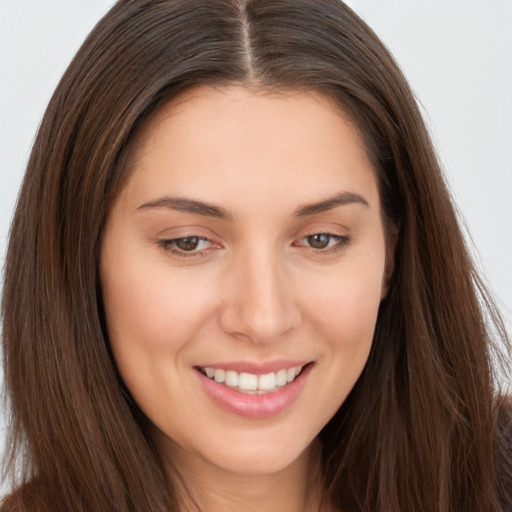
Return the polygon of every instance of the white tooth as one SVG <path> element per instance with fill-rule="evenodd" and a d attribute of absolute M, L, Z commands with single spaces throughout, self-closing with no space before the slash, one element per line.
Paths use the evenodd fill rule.
<path fill-rule="evenodd" d="M 268 374 L 260 375 L 258 379 L 258 389 L 264 391 L 273 390 L 276 386 L 276 374 L 274 373 L 270 373 Z"/>
<path fill-rule="evenodd" d="M 227 386 L 232 387 L 238 387 L 239 383 L 238 373 L 234 371 L 227 371 L 225 377 L 225 382 Z"/>
<path fill-rule="evenodd" d="M 287 381 L 287 371 L 283 369 L 284 370 L 279 370 L 276 374 L 276 385 L 280 387 L 286 385 Z"/>
<path fill-rule="evenodd" d="M 215 382 L 219 383 L 223 383 L 225 381 L 226 373 L 224 370 L 220 369 L 215 369 L 214 372 L 214 378 Z"/>
<path fill-rule="evenodd" d="M 301 366 L 298 366 L 294 368 L 295 372 L 295 376 L 296 376 L 301 372 L 302 368 Z"/>
<path fill-rule="evenodd" d="M 210 367 L 207 367 L 204 369 L 207 376 L 207 377 L 211 379 L 214 378 L 215 374 L 215 370 L 214 369 Z"/>
<path fill-rule="evenodd" d="M 286 370 L 286 375 L 287 381 L 288 383 L 293 381 L 295 377 L 295 368 L 290 368 Z"/>
<path fill-rule="evenodd" d="M 258 386 L 258 379 L 257 375 L 246 373 L 240 373 L 238 380 L 238 387 L 243 390 L 252 391 L 257 390 Z"/>

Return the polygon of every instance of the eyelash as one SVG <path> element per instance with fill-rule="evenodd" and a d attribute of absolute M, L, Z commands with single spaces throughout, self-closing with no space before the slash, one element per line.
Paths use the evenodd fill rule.
<path fill-rule="evenodd" d="M 190 239 L 194 239 L 199 242 L 209 242 L 213 244 L 215 243 L 205 237 L 194 235 L 189 235 L 183 237 L 160 240 L 156 243 L 167 253 L 182 258 L 205 257 L 209 248 L 203 250 L 194 249 L 189 251 L 177 248 L 177 243 Z M 349 236 L 336 234 L 325 232 L 315 232 L 304 236 L 297 242 L 293 244 L 296 248 L 304 245 L 300 243 L 310 238 L 317 236 L 317 237 L 324 236 L 329 238 L 329 243 L 334 240 L 334 244 L 321 249 L 316 249 L 310 246 L 308 247 L 314 254 L 323 255 L 328 255 L 336 253 L 340 251 L 350 244 L 352 240 Z"/>
<path fill-rule="evenodd" d="M 194 235 L 189 235 L 187 236 L 171 239 L 158 240 L 158 244 L 165 252 L 175 256 L 185 258 L 206 256 L 206 250 L 201 250 L 199 251 L 196 249 L 189 251 L 177 248 L 177 243 L 184 240 L 189 239 L 195 239 L 199 242 L 209 242 L 213 243 L 212 241 L 205 237 Z"/>
<path fill-rule="evenodd" d="M 339 235 L 331 233 L 325 232 L 313 232 L 302 237 L 299 242 L 306 240 L 309 238 L 317 236 L 324 236 L 330 238 L 329 242 L 334 241 L 336 242 L 332 245 L 322 249 L 316 249 L 310 246 L 308 247 L 316 254 L 323 255 L 327 255 L 336 253 L 340 251 L 350 244 L 352 240 L 350 236 L 344 235 Z M 293 245 L 298 246 L 298 242 Z"/>

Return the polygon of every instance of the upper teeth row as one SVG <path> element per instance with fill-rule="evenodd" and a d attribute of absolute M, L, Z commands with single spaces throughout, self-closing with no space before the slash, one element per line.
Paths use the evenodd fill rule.
<path fill-rule="evenodd" d="M 242 391 L 271 391 L 283 386 L 293 381 L 302 369 L 302 365 L 292 368 L 279 370 L 279 371 L 262 375 L 258 375 L 249 373 L 232 371 L 207 367 L 203 368 L 204 373 L 211 379 L 218 383 L 224 383 L 228 386 L 238 388 Z"/>

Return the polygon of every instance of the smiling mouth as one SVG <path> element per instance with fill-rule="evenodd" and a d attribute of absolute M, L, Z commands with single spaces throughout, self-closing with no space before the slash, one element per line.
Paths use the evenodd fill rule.
<path fill-rule="evenodd" d="M 275 372 L 260 375 L 244 372 L 240 372 L 209 367 L 196 367 L 200 372 L 211 380 L 239 392 L 249 394 L 265 394 L 274 392 L 279 390 L 291 383 L 299 376 L 304 368 L 310 364 L 294 367 L 286 369 L 281 369 Z"/>

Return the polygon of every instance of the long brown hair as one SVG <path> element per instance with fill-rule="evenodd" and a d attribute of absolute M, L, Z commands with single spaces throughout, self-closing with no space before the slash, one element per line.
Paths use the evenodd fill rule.
<path fill-rule="evenodd" d="M 512 470 L 510 402 L 498 397 L 496 369 L 504 361 L 492 340 L 510 347 L 500 317 L 475 272 L 426 129 L 411 92 L 395 61 L 373 32 L 339 0 L 120 0 L 90 34 L 62 79 L 48 107 L 33 148 L 13 222 L 6 262 L 2 308 L 5 380 L 10 407 L 8 474 L 18 475 L 17 490 L 3 502 L 7 511 L 177 511 L 179 506 L 164 476 L 159 457 L 146 430 L 144 417 L 119 378 L 109 348 L 97 268 L 102 232 L 111 202 L 126 176 L 124 165 L 137 129 L 157 108 L 183 90 L 196 84 L 239 84 L 271 90 L 319 89 L 336 101 L 358 126 L 376 170 L 387 227 L 399 230 L 394 273 L 380 310 L 372 350 L 364 371 L 344 404 L 322 432 L 326 496 L 344 511 L 506 511 L 512 506 Z"/>

